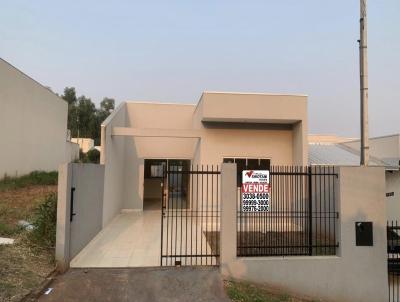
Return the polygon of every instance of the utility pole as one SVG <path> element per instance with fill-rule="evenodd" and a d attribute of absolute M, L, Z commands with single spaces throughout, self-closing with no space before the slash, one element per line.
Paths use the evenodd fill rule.
<path fill-rule="evenodd" d="M 360 156 L 360 166 L 368 166 L 369 160 L 369 149 L 368 126 L 368 74 L 367 51 L 367 0 L 360 0 L 360 38 L 359 43 L 360 85 L 360 113 L 361 133 Z"/>

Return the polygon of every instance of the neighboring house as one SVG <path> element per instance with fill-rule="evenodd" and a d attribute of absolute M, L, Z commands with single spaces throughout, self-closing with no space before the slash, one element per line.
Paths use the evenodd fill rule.
<path fill-rule="evenodd" d="M 123 103 L 102 123 L 101 142 L 101 163 L 105 164 L 104 191 L 103 225 L 107 224 L 122 209 L 145 209 L 153 205 L 160 206 L 161 192 L 162 172 L 165 167 L 173 167 L 186 170 L 192 165 L 213 165 L 214 169 L 223 162 L 237 162 L 240 171 L 247 166 L 253 169 L 268 169 L 270 165 L 307 165 L 307 95 L 285 95 L 245 93 L 204 92 L 197 104 L 179 104 L 128 102 Z"/>
<path fill-rule="evenodd" d="M 0 131 L 1 143 L 0 178 L 6 175 L 13 176 L 25 174 L 35 170 L 54 171 L 62 163 L 70 161 L 72 155 L 67 151 L 74 148 L 67 143 L 67 126 L 68 104 L 49 89 L 40 84 L 7 62 L 0 58 Z"/>
<path fill-rule="evenodd" d="M 83 153 L 86 153 L 95 147 L 94 142 L 94 140 L 90 138 L 72 138 L 71 141 L 78 144 L 80 149 L 81 149 Z"/>
<path fill-rule="evenodd" d="M 386 194 L 387 206 L 387 218 L 389 221 L 394 220 L 400 220 L 400 151 L 399 134 L 373 138 L 369 139 L 370 147 L 370 158 L 369 165 L 385 167 Z M 327 136 L 320 136 L 320 141 L 318 142 L 317 136 L 311 136 L 309 141 L 309 164 L 314 165 L 358 166 L 360 163 L 360 140 L 338 139 L 327 139 Z"/>

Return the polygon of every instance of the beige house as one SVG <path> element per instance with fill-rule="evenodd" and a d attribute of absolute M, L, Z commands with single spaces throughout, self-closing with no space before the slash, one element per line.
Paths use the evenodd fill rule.
<path fill-rule="evenodd" d="M 248 93 L 204 92 L 197 104 L 179 104 L 128 102 L 121 104 L 102 125 L 101 150 L 101 163 L 105 165 L 104 192 L 103 225 L 107 224 L 111 219 L 123 209 L 141 210 L 159 206 L 161 195 L 161 174 L 164 166 L 187 167 L 194 165 L 219 165 L 223 162 L 236 162 L 239 166 L 257 168 L 267 168 L 271 165 L 307 165 L 307 95 L 289 95 Z"/>
<path fill-rule="evenodd" d="M 95 147 L 94 144 L 94 140 L 90 138 L 73 138 L 70 140 L 74 143 L 78 144 L 80 149 L 81 149 L 83 153 L 86 153 Z"/>
<path fill-rule="evenodd" d="M 68 107 L 67 103 L 50 90 L 28 76 L 7 62 L 0 58 L 0 133 L 1 141 L 0 178 L 9 175 L 13 176 L 25 174 L 35 170 L 41 170 L 50 171 L 57 170 L 60 164 L 71 160 L 76 149 L 73 143 L 67 142 L 67 123 Z"/>

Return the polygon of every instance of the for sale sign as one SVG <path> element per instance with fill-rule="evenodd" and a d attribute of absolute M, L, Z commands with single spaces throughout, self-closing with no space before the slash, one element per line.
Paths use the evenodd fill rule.
<path fill-rule="evenodd" d="M 270 193 L 270 176 L 268 170 L 244 170 L 242 173 L 242 186 L 241 190 L 242 194 L 242 212 L 264 212 L 269 211 Z"/>

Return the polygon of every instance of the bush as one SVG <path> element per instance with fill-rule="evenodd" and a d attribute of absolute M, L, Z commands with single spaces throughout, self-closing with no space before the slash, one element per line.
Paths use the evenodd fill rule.
<path fill-rule="evenodd" d="M 99 163 L 100 161 L 100 152 L 96 149 L 92 149 L 88 151 L 86 155 L 87 157 L 88 162 L 93 163 Z"/>
<path fill-rule="evenodd" d="M 10 177 L 6 175 L 0 182 L 0 190 L 13 189 L 26 187 L 32 185 L 57 185 L 58 179 L 58 172 L 56 171 L 49 172 L 41 171 L 34 171 L 28 174 L 18 177 Z"/>
<path fill-rule="evenodd" d="M 32 221 L 34 227 L 31 233 L 31 236 L 33 240 L 41 245 L 48 247 L 55 247 L 56 234 L 57 212 L 57 193 L 52 193 L 45 197 L 45 198 L 41 204 L 35 209 Z"/>

